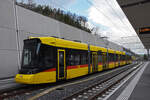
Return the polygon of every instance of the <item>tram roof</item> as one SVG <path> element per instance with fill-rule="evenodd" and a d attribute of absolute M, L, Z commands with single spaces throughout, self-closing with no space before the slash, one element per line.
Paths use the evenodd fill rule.
<path fill-rule="evenodd" d="M 62 39 L 53 37 L 31 37 L 34 38 L 39 38 L 43 44 L 45 44 L 57 47 L 69 48 L 74 49 L 84 50 L 88 50 L 88 45 L 84 43 L 76 42 Z"/>
<path fill-rule="evenodd" d="M 125 52 L 122 52 L 123 55 L 125 55 Z"/>
<path fill-rule="evenodd" d="M 108 53 L 115 53 L 115 50 L 109 49 L 108 48 Z"/>
<path fill-rule="evenodd" d="M 116 54 L 122 54 L 122 52 L 120 51 L 116 51 Z"/>
<path fill-rule="evenodd" d="M 57 47 L 69 48 L 74 49 L 84 50 L 88 50 L 88 44 L 77 42 L 69 40 L 62 39 L 53 37 L 30 37 L 30 39 L 35 38 L 36 38 L 40 39 L 43 44 L 45 44 Z M 107 52 L 107 49 L 102 47 L 91 45 L 90 46 L 90 50 L 93 51 L 98 51 Z M 108 49 L 109 54 L 110 53 L 114 53 L 115 51 L 116 50 Z M 116 51 L 117 54 L 122 54 L 122 52 L 120 51 Z"/>
<path fill-rule="evenodd" d="M 107 52 L 107 49 L 102 47 L 91 45 L 90 46 L 90 50 L 92 51 L 96 51 Z"/>

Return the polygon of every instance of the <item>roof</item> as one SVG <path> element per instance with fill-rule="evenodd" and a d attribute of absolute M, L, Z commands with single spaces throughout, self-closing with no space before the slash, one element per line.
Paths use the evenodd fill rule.
<path fill-rule="evenodd" d="M 150 0 L 117 0 L 117 1 L 124 12 L 132 25 L 140 39 L 145 47 L 145 48 L 150 49 L 150 24 L 149 19 L 150 21 L 150 12 L 149 14 L 150 6 Z"/>

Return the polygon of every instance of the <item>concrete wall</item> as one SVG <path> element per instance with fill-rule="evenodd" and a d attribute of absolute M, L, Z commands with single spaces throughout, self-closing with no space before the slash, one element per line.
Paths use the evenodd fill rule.
<path fill-rule="evenodd" d="M 106 44 L 110 45 L 108 46 L 110 47 L 117 50 L 122 50 L 122 48 L 113 43 L 108 43 L 108 42 L 98 38 L 97 36 L 91 34 L 76 28 L 70 26 L 63 23 L 57 21 L 53 19 L 34 12 L 23 8 L 18 6 L 16 6 L 16 13 L 17 17 L 15 16 L 15 12 L 14 5 L 12 0 L 1 0 L 0 3 L 0 50 L 0 79 L 8 77 L 13 76 L 18 72 L 19 65 L 18 64 L 20 63 L 19 58 L 19 51 L 21 56 L 21 54 L 23 45 L 23 40 L 29 37 L 30 36 L 36 36 L 34 37 L 43 36 L 55 36 L 72 40 L 79 40 L 85 43 L 89 43 L 90 44 L 99 46 L 106 47 L 105 43 Z M 16 23 L 17 21 L 18 31 L 19 29 L 18 34 L 17 36 L 16 27 Z M 17 37 L 18 35 L 18 39 Z"/>
<path fill-rule="evenodd" d="M 21 45 L 22 47 L 22 39 L 27 38 L 29 36 L 33 36 L 31 35 L 38 36 L 56 36 L 61 38 L 65 38 L 71 40 L 80 40 L 81 42 L 93 44 L 94 45 L 106 47 L 106 44 L 109 44 L 108 48 L 109 47 L 113 49 L 120 50 L 122 50 L 119 46 L 113 43 L 109 43 L 105 40 L 103 40 L 94 35 L 93 35 L 89 33 L 63 23 L 56 20 L 42 15 L 29 10 L 21 7 L 17 6 L 18 24 L 20 32 L 20 38 Z"/>
<path fill-rule="evenodd" d="M 13 7 L 14 9 L 14 5 L 12 1 L 13 0 L 0 0 L 0 79 L 5 77 L 9 77 L 14 75 L 17 71 L 18 67 L 17 62 L 18 64 L 17 49 L 16 37 L 15 22 L 14 11 Z"/>

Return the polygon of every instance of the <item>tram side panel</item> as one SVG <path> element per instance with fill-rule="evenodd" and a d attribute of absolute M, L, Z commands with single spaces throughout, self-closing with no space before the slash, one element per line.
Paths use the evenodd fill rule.
<path fill-rule="evenodd" d="M 109 59 L 108 57 L 109 61 L 109 69 L 111 69 L 115 67 L 114 56 L 114 54 L 113 53 L 109 53 L 108 55 Z"/>
<path fill-rule="evenodd" d="M 56 67 L 57 69 L 56 59 L 55 59 L 57 54 L 56 52 L 56 48 L 48 45 L 43 45 L 42 43 L 40 53 L 38 55 L 38 62 L 37 62 L 38 64 L 33 66 L 33 67 L 28 65 L 29 66 L 25 66 L 24 67 L 23 62 L 27 65 L 28 60 L 27 61 L 27 57 L 30 57 L 26 55 L 27 51 L 24 50 L 23 53 L 22 66 L 23 66 L 19 72 L 19 74 L 17 74 L 15 80 L 17 80 L 15 81 L 19 83 L 30 84 L 34 84 L 49 83 L 56 82 L 56 70 L 57 72 Z M 34 60 L 33 58 L 32 60 Z"/>
<path fill-rule="evenodd" d="M 98 54 L 98 71 L 102 71 L 103 69 L 102 57 L 102 53 L 100 54 Z"/>
<path fill-rule="evenodd" d="M 38 60 L 43 62 L 39 62 L 41 66 L 41 72 L 36 74 L 33 79 L 34 79 L 35 84 L 46 83 L 51 83 L 56 82 L 57 72 L 57 48 L 52 46 L 42 44 L 41 49 L 41 51 L 39 55 L 39 59 L 41 60 Z"/>
<path fill-rule="evenodd" d="M 77 50 L 69 49 L 68 48 L 66 55 L 66 57 L 67 61 L 66 59 L 67 71 L 67 79 L 69 79 L 85 75 L 89 74 L 88 73 L 88 51 Z"/>

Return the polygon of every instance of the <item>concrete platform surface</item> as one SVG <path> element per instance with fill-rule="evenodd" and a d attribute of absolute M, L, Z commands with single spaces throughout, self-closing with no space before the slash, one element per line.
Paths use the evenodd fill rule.
<path fill-rule="evenodd" d="M 141 66 L 141 68 L 138 73 L 135 74 L 134 77 L 133 77 L 127 81 L 124 85 L 113 94 L 108 100 L 150 100 L 150 62 L 145 62 L 144 65 Z"/>
<path fill-rule="evenodd" d="M 132 93 L 130 96 L 129 100 L 150 100 L 150 61 L 149 63 L 146 67 L 141 77 L 140 78 L 140 79 L 137 84 Z"/>

